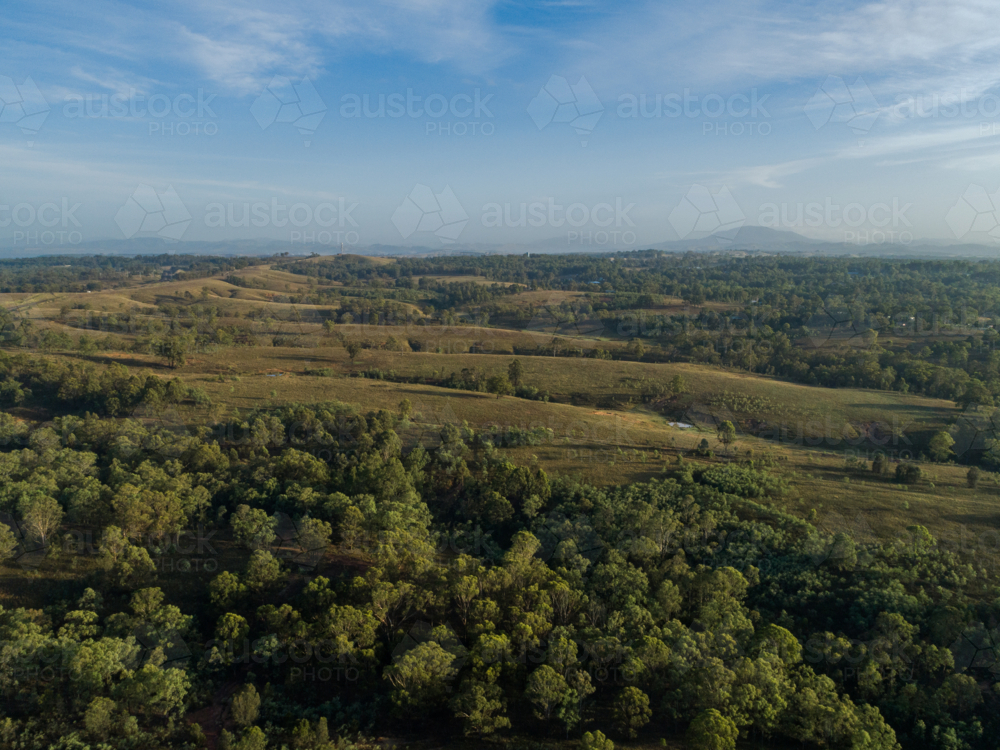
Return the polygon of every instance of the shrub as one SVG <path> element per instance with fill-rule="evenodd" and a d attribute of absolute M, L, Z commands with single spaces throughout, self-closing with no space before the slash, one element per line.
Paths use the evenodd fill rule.
<path fill-rule="evenodd" d="M 918 465 L 906 463 L 902 463 L 896 466 L 896 481 L 903 484 L 915 484 L 921 481 L 923 473 Z"/>
<path fill-rule="evenodd" d="M 715 487 L 723 492 L 749 498 L 760 497 L 767 494 L 774 495 L 781 495 L 787 490 L 787 484 L 774 475 L 754 469 L 731 464 L 723 466 L 713 467 L 702 472 L 700 479 L 702 483 Z"/>
<path fill-rule="evenodd" d="M 583 736 L 580 745 L 580 750 L 614 750 L 614 743 L 609 739 L 600 731 L 595 731 L 594 733 L 586 732 Z"/>

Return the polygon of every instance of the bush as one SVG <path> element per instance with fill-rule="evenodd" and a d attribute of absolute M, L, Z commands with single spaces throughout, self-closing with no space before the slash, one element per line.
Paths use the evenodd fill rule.
<path fill-rule="evenodd" d="M 871 472 L 879 476 L 885 475 L 888 471 L 889 463 L 884 453 L 877 453 L 872 461 Z"/>
<path fill-rule="evenodd" d="M 919 466 L 914 464 L 902 463 L 897 465 L 895 474 L 897 482 L 904 484 L 916 484 L 922 480 L 923 473 Z"/>
<path fill-rule="evenodd" d="M 600 731 L 595 731 L 594 733 L 586 732 L 583 736 L 580 745 L 580 750 L 614 750 L 614 743 L 609 739 Z"/>
<path fill-rule="evenodd" d="M 204 389 L 198 388 L 193 388 L 189 391 L 189 395 L 196 404 L 200 406 L 206 406 L 211 404 L 211 398 Z"/>
<path fill-rule="evenodd" d="M 700 477 L 701 482 L 717 488 L 722 492 L 749 498 L 756 498 L 765 495 L 782 495 L 787 489 L 787 484 L 774 475 L 755 469 L 728 464 L 723 466 L 714 467 L 703 471 Z"/>

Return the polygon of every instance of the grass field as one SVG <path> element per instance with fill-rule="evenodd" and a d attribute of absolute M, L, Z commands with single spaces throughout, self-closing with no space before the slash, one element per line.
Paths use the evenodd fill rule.
<path fill-rule="evenodd" d="M 571 473 L 601 485 L 626 483 L 661 475 L 680 450 L 690 452 L 705 438 L 716 452 L 715 424 L 728 418 L 741 428 L 736 451 L 772 454 L 778 472 L 791 481 L 791 491 L 772 502 L 805 517 L 814 510 L 820 524 L 894 534 L 917 522 L 941 534 L 981 533 L 998 523 L 996 478 L 989 474 L 975 491 L 965 486 L 965 466 L 925 464 L 930 480 L 909 488 L 846 470 L 845 457 L 854 454 L 867 459 L 877 443 L 892 456 L 905 457 L 957 418 L 954 403 L 895 392 L 815 388 L 748 373 L 681 363 L 656 364 L 583 358 L 522 356 L 524 383 L 550 395 L 550 403 L 436 387 L 431 382 L 472 367 L 489 374 L 504 373 L 515 352 L 556 345 L 560 349 L 621 348 L 626 342 L 536 320 L 525 331 L 463 325 L 397 326 L 337 325 L 331 337 L 318 321 L 337 307 L 290 303 L 287 295 L 309 289 L 308 278 L 263 265 L 236 273 L 261 288 L 237 287 L 220 278 L 146 282 L 96 293 L 4 295 L 0 302 L 30 316 L 39 327 L 55 326 L 76 336 L 82 331 L 55 321 L 61 309 L 88 306 L 97 312 L 159 314 L 157 306 L 202 304 L 218 308 L 221 318 L 252 330 L 260 347 L 219 347 L 190 354 L 184 368 L 172 372 L 155 356 L 111 351 L 83 357 L 73 353 L 52 353 L 54 357 L 103 365 L 112 361 L 172 376 L 205 390 L 215 404 L 212 413 L 185 414 L 195 420 L 294 402 L 342 401 L 363 410 L 396 409 L 404 398 L 414 404 L 414 423 L 404 436 L 408 441 L 431 440 L 444 422 L 465 422 L 475 426 L 549 427 L 554 438 L 543 445 L 509 451 L 521 463 L 537 463 L 553 473 Z M 586 292 L 525 291 L 510 298 L 520 305 L 549 306 L 586 299 Z M 405 350 L 364 349 L 353 363 L 337 338 L 380 344 L 392 336 Z M 680 375 L 686 385 L 682 397 L 648 396 Z M 412 382 L 395 382 L 349 377 L 371 367 Z M 665 298 L 656 312 L 690 310 L 680 299 Z M 288 337 L 299 346 L 271 346 L 273 336 Z M 251 322 L 246 314 L 267 311 L 267 321 Z M 488 282 L 483 278 L 462 276 L 438 280 Z M 305 374 L 323 368 L 332 370 L 332 378 Z M 110 334 L 125 344 L 135 338 L 129 334 Z M 690 422 L 691 428 L 672 427 L 670 421 Z M 383 265 L 389 259 L 367 259 Z M 409 351 L 411 342 L 422 351 Z"/>

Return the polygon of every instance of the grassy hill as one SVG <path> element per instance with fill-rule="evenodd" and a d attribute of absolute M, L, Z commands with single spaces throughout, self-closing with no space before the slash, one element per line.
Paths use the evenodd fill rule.
<path fill-rule="evenodd" d="M 515 459 L 558 473 L 574 473 L 597 484 L 618 484 L 668 472 L 678 452 L 692 453 L 704 439 L 717 454 L 716 425 L 728 419 L 738 427 L 735 455 L 768 454 L 777 462 L 775 470 L 792 481 L 789 493 L 772 501 L 806 517 L 813 509 L 821 520 L 840 527 L 870 527 L 878 533 L 895 533 L 916 522 L 945 534 L 988 529 L 1000 519 L 993 509 L 997 490 L 991 476 L 975 491 L 966 487 L 964 466 L 930 465 L 931 480 L 911 489 L 846 469 L 848 456 L 869 460 L 877 449 L 897 458 L 916 457 L 934 433 L 947 428 L 959 414 L 953 402 L 890 391 L 813 387 L 752 373 L 711 366 L 523 354 L 536 348 L 621 350 L 627 342 L 604 337 L 560 335 L 536 319 L 526 331 L 459 324 L 384 326 L 338 324 L 331 336 L 318 321 L 339 307 L 289 302 L 289 295 L 309 290 L 309 278 L 263 265 L 239 272 L 254 288 L 233 285 L 221 277 L 168 281 L 137 280 L 135 285 L 95 293 L 6 295 L 5 305 L 29 316 L 38 325 L 79 335 L 79 330 L 60 321 L 67 307 L 107 313 L 158 316 L 162 305 L 215 306 L 221 321 L 248 326 L 259 346 L 218 346 L 191 353 L 184 368 L 171 372 L 157 356 L 110 350 L 89 356 L 59 350 L 50 356 L 104 366 L 112 361 L 177 377 L 206 393 L 215 405 L 213 412 L 185 413 L 177 419 L 207 421 L 235 408 L 242 412 L 293 402 L 342 401 L 364 410 L 396 410 L 404 398 L 414 405 L 414 426 L 406 438 L 412 441 L 431 439 L 441 424 L 462 421 L 479 428 L 548 427 L 553 435 L 544 445 L 510 450 Z M 515 355 L 524 366 L 524 383 L 547 395 L 548 402 L 438 387 L 447 376 L 472 367 L 487 375 L 504 373 Z M 538 291 L 516 295 L 517 304 L 550 305 L 582 297 L 582 293 Z M 365 348 L 353 362 L 341 342 L 356 340 L 376 348 L 392 336 L 404 351 Z M 127 349 L 135 334 L 113 332 L 106 334 Z M 685 384 L 682 394 L 663 393 L 678 375 Z M 438 280 L 486 283 L 485 278 L 433 277 Z M 681 309 L 683 301 L 667 297 L 663 309 Z M 693 459 L 705 462 L 733 458 L 725 455 Z M 296 346 L 273 346 L 276 336 Z M 385 379 L 355 377 L 362 373 L 381 374 Z"/>

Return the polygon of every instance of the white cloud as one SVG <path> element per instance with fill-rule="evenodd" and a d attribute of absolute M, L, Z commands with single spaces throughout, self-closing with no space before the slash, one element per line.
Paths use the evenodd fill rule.
<path fill-rule="evenodd" d="M 479 73 L 489 70 L 511 54 L 510 46 L 494 28 L 489 16 L 490 3 L 468 3 L 463 0 L 386 0 L 362 4 L 340 1 L 289 0 L 276 9 L 261 10 L 254 3 L 238 1 L 192 8 L 193 15 L 177 28 L 180 50 L 210 79 L 241 93 L 257 91 L 272 74 L 314 76 L 343 57 L 360 52 L 391 53 L 406 52 L 427 63 L 451 63 L 464 72 Z"/>
<path fill-rule="evenodd" d="M 250 94 L 258 91 L 274 74 L 314 77 L 337 62 L 359 53 L 404 54 L 423 62 L 452 64 L 460 73 L 480 73 L 490 70 L 511 55 L 513 47 L 491 20 L 493 1 L 470 3 L 465 0 L 379 0 L 360 4 L 345 0 L 286 0 L 279 4 L 242 0 L 225 0 L 208 4 L 185 0 L 179 3 L 137 8 L 112 0 L 99 0 L 67 9 L 61 0 L 41 1 L 34 13 L 45 22 L 45 36 L 38 36 L 38 26 L 15 20 L 8 29 L 16 36 L 6 57 L 12 53 L 36 69 L 42 65 L 69 70 L 74 77 L 113 90 L 135 85 L 132 71 L 147 66 L 160 70 L 166 65 L 195 69 L 206 80 L 217 83 L 221 93 Z M 96 61 L 110 58 L 127 62 L 127 75 Z"/>
<path fill-rule="evenodd" d="M 978 95 L 1000 82 L 1000 16 L 996 2 L 941 3 L 934 0 L 886 0 L 849 6 L 837 4 L 835 12 L 817 12 L 817 6 L 804 4 L 748 3 L 729 0 L 710 1 L 696 6 L 653 3 L 595 32 L 606 43 L 590 62 L 595 71 L 605 71 L 602 83 L 612 81 L 644 84 L 665 79 L 693 86 L 734 86 L 802 81 L 824 76 L 873 73 L 880 87 L 872 86 L 877 96 L 913 92 L 956 91 L 963 86 Z"/>
<path fill-rule="evenodd" d="M 822 157 L 795 160 L 773 164 L 754 166 L 735 170 L 723 181 L 734 184 L 747 184 L 770 188 L 782 188 L 782 179 L 814 168 L 830 160 Z"/>
<path fill-rule="evenodd" d="M 94 74 L 86 70 L 81 65 L 74 65 L 69 73 L 78 80 L 94 84 L 121 96 L 129 97 L 136 93 L 141 94 L 146 94 L 159 82 L 145 77 L 125 72 L 112 68 L 106 68 L 102 74 Z"/>

